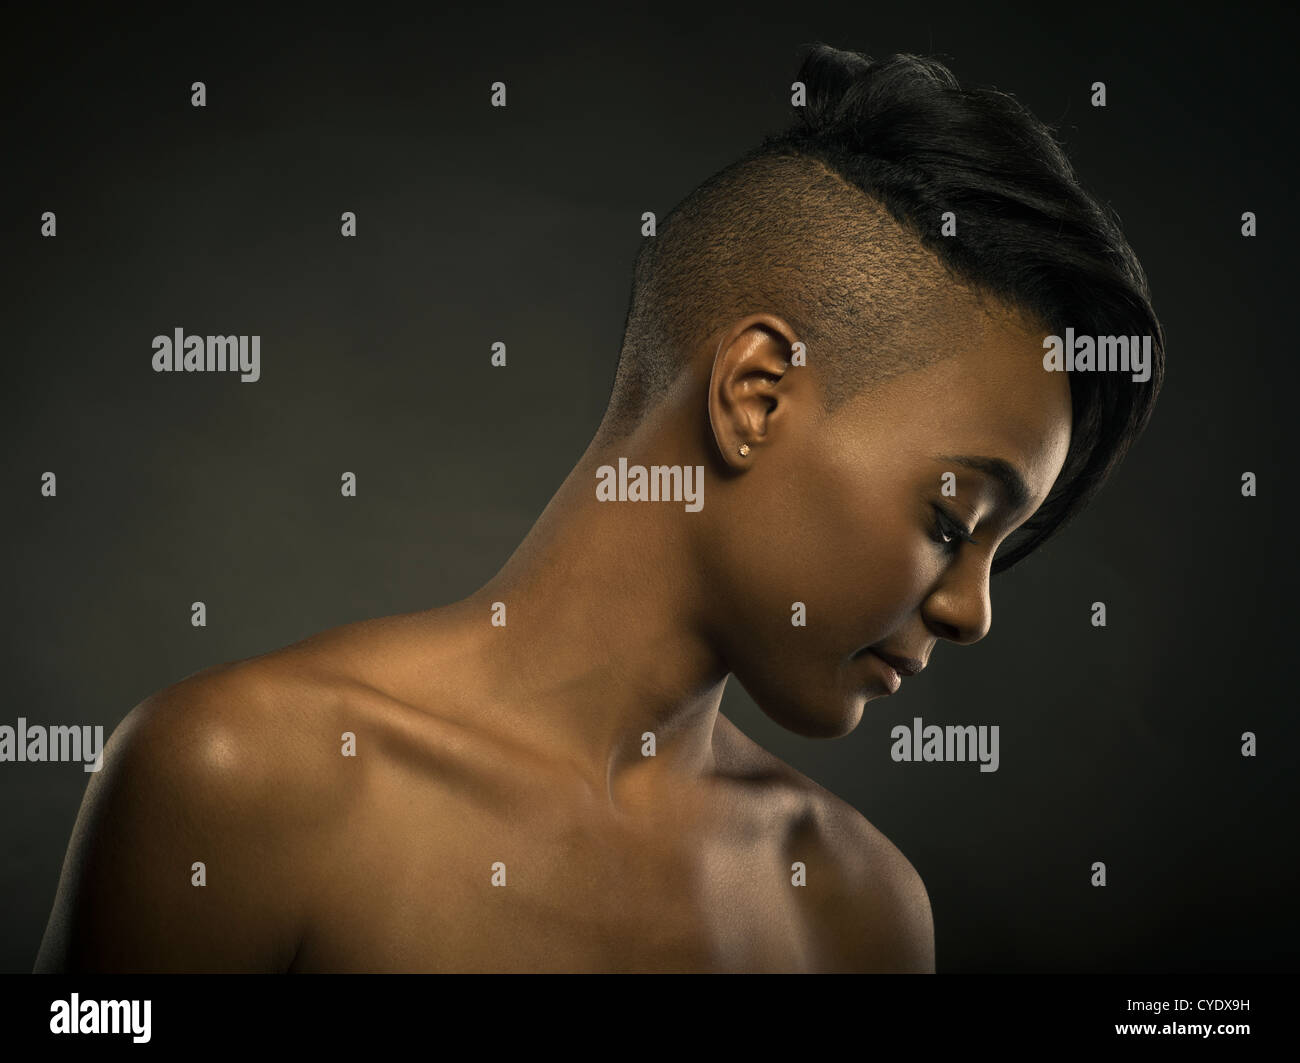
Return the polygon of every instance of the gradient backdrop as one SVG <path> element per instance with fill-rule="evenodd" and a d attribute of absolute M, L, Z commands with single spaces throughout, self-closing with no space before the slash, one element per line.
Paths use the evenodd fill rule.
<path fill-rule="evenodd" d="M 943 645 L 929 670 L 840 741 L 803 740 L 772 725 L 732 680 L 723 708 L 756 741 L 855 805 L 908 855 L 930 889 L 940 971 L 1241 971 L 1297 968 L 1295 704 L 1289 661 L 1296 603 L 1297 473 L 1285 440 L 1295 407 L 1293 210 L 1295 14 L 1236 6 L 1218 23 L 1176 7 L 1157 13 L 919 4 L 745 4 L 727 12 L 699 3 L 636 14 L 497 5 L 477 16 L 386 12 L 378 5 L 281 17 L 221 8 L 164 17 L 7 14 L 5 134 L 3 500 L 7 580 L 1 723 L 115 724 L 146 695 L 210 664 L 257 655 L 334 625 L 456 601 L 495 574 L 582 451 L 601 415 L 614 369 L 643 210 L 663 216 L 693 187 L 784 121 L 802 47 L 816 40 L 877 55 L 907 50 L 943 56 L 962 81 L 1010 90 L 1060 133 L 1084 181 L 1115 207 L 1148 273 L 1169 340 L 1169 377 L 1150 429 L 1095 506 L 1039 555 L 994 582 L 995 625 L 978 650 Z M 77 764 L 0 764 L 0 970 L 31 970 L 87 775 Z M 153 372 L 151 338 L 175 330 L 262 335 L 262 379 Z M 891 762 L 889 729 L 918 715 L 928 723 L 998 723 L 1002 767 Z M 490 82 L 508 82 L 508 108 L 488 107 Z M 340 498 L 341 471 L 358 472 L 358 498 Z M 490 344 L 508 343 L 508 369 L 489 367 Z M 1259 757 L 1240 756 L 1242 731 L 1259 734 Z M 358 213 L 358 237 L 339 236 L 342 211 Z M 44 210 L 58 212 L 57 238 L 38 235 Z M 208 107 L 190 107 L 192 81 L 207 82 Z M 1110 885 L 1090 886 L 1092 861 L 1106 861 Z M 189 625 L 193 600 L 207 602 L 208 627 Z M 1242 472 L 1258 474 L 1259 497 L 1240 496 Z M 1089 106 L 1093 81 L 1107 83 L 1108 107 Z M 1090 626 L 1094 600 L 1108 603 L 1108 627 Z M 1259 215 L 1257 238 L 1239 234 L 1244 210 Z M 40 497 L 44 471 L 58 473 L 58 497 Z"/>

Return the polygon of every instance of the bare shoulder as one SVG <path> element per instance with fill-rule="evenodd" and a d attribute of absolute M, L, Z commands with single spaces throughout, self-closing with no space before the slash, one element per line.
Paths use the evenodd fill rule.
<path fill-rule="evenodd" d="M 116 742 L 120 755 L 166 772 L 198 799 L 225 804 L 231 812 L 244 808 L 287 830 L 298 831 L 344 813 L 344 805 L 365 788 L 356 783 L 374 768 L 374 760 L 348 754 L 349 741 L 392 727 L 408 708 L 373 684 L 369 671 L 384 671 L 392 656 L 393 631 L 406 617 L 390 617 L 328 629 L 301 642 L 250 659 L 206 669 L 163 690 L 136 706 L 117 728 L 106 748 L 106 758 Z"/>
<path fill-rule="evenodd" d="M 845 801 L 823 790 L 820 808 L 820 842 L 836 874 L 825 904 L 827 954 L 833 967 L 840 970 L 933 973 L 935 969 L 934 932 L 931 904 L 924 882 L 912 863 L 888 837 Z"/>
<path fill-rule="evenodd" d="M 918 871 L 896 845 L 852 805 L 766 751 L 721 717 L 717 734 L 728 765 L 751 776 L 771 779 L 787 792 L 798 796 L 788 820 L 790 856 L 805 864 L 806 884 L 800 892 L 821 970 L 931 973 L 935 970 L 933 918 L 928 894 Z"/>
<path fill-rule="evenodd" d="M 341 783 L 339 731 L 336 724 L 345 700 L 336 682 L 271 656 L 209 669 L 150 696 L 130 711 L 105 744 L 102 769 L 92 776 L 77 817 L 36 969 L 51 971 L 218 971 L 285 970 L 293 959 L 305 917 L 304 866 L 327 848 L 352 790 Z"/>
<path fill-rule="evenodd" d="M 355 699 L 337 677 L 289 665 L 274 655 L 269 656 L 207 670 L 149 697 L 129 713 L 110 740 L 121 744 L 122 755 L 154 775 L 165 775 L 200 799 L 223 802 L 231 812 L 245 807 L 287 827 L 299 826 L 299 816 L 344 796 L 346 790 L 337 786 L 340 730 Z"/>

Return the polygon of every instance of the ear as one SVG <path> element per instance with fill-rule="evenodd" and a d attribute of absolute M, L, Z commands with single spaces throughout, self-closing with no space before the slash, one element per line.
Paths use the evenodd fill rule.
<path fill-rule="evenodd" d="M 780 419 L 789 400 L 781 385 L 789 369 L 793 345 L 798 340 L 794 330 L 785 320 L 773 314 L 759 313 L 738 320 L 722 335 L 714 359 L 707 392 L 708 413 L 713 436 L 723 461 L 732 468 L 742 469 L 752 464 L 758 448 L 765 442 Z M 741 447 L 747 447 L 747 453 L 742 456 Z"/>

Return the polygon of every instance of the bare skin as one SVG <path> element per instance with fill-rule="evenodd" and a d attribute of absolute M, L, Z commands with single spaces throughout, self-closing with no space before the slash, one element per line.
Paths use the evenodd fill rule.
<path fill-rule="evenodd" d="M 939 639 L 969 645 L 990 626 L 989 569 L 997 545 L 1039 506 L 1062 467 L 1071 430 L 1068 379 L 1041 371 L 1041 332 L 1014 315 L 955 299 L 946 328 L 921 341 L 960 345 L 954 358 L 879 384 L 830 416 L 820 409 L 814 368 L 789 366 L 794 331 L 777 316 L 756 313 L 709 339 L 668 399 L 627 438 L 593 443 L 513 557 L 481 591 L 449 607 L 342 627 L 266 656 L 200 673 L 141 703 L 114 733 L 83 804 L 36 969 L 138 971 L 933 971 L 934 930 L 928 897 L 917 871 L 859 812 L 756 746 L 717 711 L 730 673 L 775 720 L 803 735 L 835 736 L 853 730 L 868 700 L 887 694 L 888 668 L 869 648 L 926 662 Z M 705 465 L 705 507 L 695 514 L 674 503 L 599 503 L 594 469 L 622 457 L 645 464 Z M 999 457 L 1020 471 L 1029 497 L 1013 509 L 990 474 L 934 459 L 952 454 Z M 934 517 L 940 502 L 978 542 L 958 543 Z M 790 625 L 793 601 L 807 604 L 808 627 Z M 939 494 L 943 471 L 957 475 L 956 498 Z M 506 626 L 489 623 L 495 601 L 507 604 Z M 192 885 L 193 862 L 204 862 L 207 885 Z M 345 731 L 355 735 L 356 756 L 341 756 Z M 655 756 L 643 756 L 646 732 L 655 734 Z"/>

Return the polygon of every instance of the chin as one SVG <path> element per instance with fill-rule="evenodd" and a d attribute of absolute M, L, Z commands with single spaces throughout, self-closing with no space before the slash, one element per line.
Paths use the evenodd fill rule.
<path fill-rule="evenodd" d="M 825 690 L 812 694 L 804 692 L 801 696 L 786 689 L 751 683 L 737 675 L 741 685 L 765 714 L 784 729 L 807 738 L 836 738 L 845 736 L 853 731 L 861 721 L 866 702 L 872 695 L 861 691 L 849 692 Z"/>

